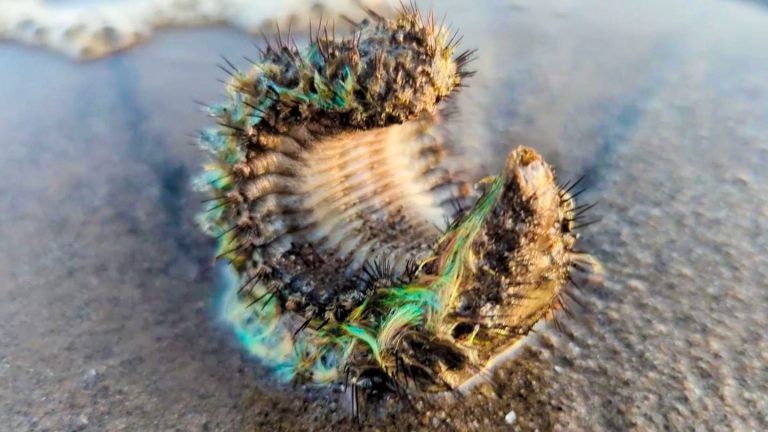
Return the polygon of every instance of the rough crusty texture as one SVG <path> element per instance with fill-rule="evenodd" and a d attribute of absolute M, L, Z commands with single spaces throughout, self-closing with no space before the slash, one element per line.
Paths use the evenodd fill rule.
<path fill-rule="evenodd" d="M 507 177 L 505 189 L 472 245 L 473 254 L 477 257 L 474 282 L 462 287 L 451 307 L 455 314 L 456 325 L 462 324 L 462 328 L 454 328 L 454 334 L 468 331 L 467 323 L 480 326 L 473 337 L 488 353 L 510 344 L 510 335 L 523 335 L 557 303 L 560 290 L 567 279 L 575 257 L 573 252 L 576 236 L 573 231 L 574 205 L 570 195 L 556 184 L 552 170 L 537 153 L 529 149 L 518 149 L 511 154 L 507 162 Z M 480 353 L 481 360 L 487 358 Z"/>
<path fill-rule="evenodd" d="M 425 318 L 425 325 L 406 329 L 392 337 L 384 354 L 386 369 L 399 370 L 404 381 L 414 380 L 419 388 L 435 391 L 463 388 L 468 379 L 481 373 L 490 377 L 496 357 L 517 346 L 538 321 L 562 306 L 561 291 L 568 281 L 573 265 L 591 265 L 590 257 L 573 251 L 576 238 L 573 220 L 578 217 L 571 194 L 557 185 L 552 169 L 534 149 L 519 147 L 510 153 L 504 171 L 489 184 L 485 193 L 468 212 L 455 220 L 444 236 L 437 242 L 435 253 L 405 289 L 423 287 L 437 293 L 434 299 L 427 295 L 423 300 L 425 309 L 430 310 Z M 397 304 L 401 306 L 415 302 L 409 295 L 408 300 Z"/>
<path fill-rule="evenodd" d="M 288 35 L 267 48 L 252 69 L 242 73 L 229 64 L 229 103 L 208 108 L 221 126 L 202 132 L 201 141 L 216 157 L 198 183 L 213 195 L 200 219 L 203 228 L 220 239 L 220 256 L 232 262 L 233 287 L 224 297 L 222 315 L 231 323 L 247 350 L 272 367 L 280 378 L 327 383 L 351 380 L 354 395 L 360 387 L 369 395 L 405 388 L 433 392 L 457 389 L 477 375 L 487 376 L 493 359 L 522 339 L 536 322 L 552 310 L 571 270 L 573 201 L 558 187 L 552 170 L 534 150 L 522 147 L 512 152 L 505 170 L 477 188 L 485 189 L 472 207 L 463 207 L 472 199 L 469 187 L 440 164 L 445 152 L 437 129 L 440 102 L 452 94 L 471 73 L 464 70 L 471 51 L 454 57 L 456 35 L 409 7 L 393 20 L 385 20 L 373 14 L 352 36 L 338 40 L 320 28 L 305 51 L 293 46 Z"/>

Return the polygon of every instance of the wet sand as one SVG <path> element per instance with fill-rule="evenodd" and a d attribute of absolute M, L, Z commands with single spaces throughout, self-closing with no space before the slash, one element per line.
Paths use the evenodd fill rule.
<path fill-rule="evenodd" d="M 587 173 L 584 201 L 601 201 L 594 213 L 603 222 L 585 229 L 583 246 L 603 260 L 607 274 L 605 284 L 580 289 L 572 317 L 561 317 L 563 331 L 546 331 L 538 344 L 504 369 L 497 396 L 476 396 L 455 404 L 367 419 L 367 430 L 764 430 L 768 421 L 768 207 L 768 10 L 750 2 L 702 1 L 695 10 L 684 1 L 494 1 L 479 6 L 456 0 L 438 6 L 466 34 L 464 46 L 479 48 L 478 74 L 460 100 L 462 115 L 454 120 L 454 137 L 468 164 L 495 171 L 512 145 L 525 144 L 538 148 L 566 180 Z M 217 58 L 255 54 L 250 39 L 235 30 L 218 28 L 164 31 L 147 44 L 98 62 L 77 63 L 42 50 L 0 43 L 0 174 L 0 431 L 107 430 L 357 430 L 340 399 L 321 391 L 276 386 L 257 363 L 241 354 L 230 332 L 215 322 L 216 268 L 211 259 L 214 243 L 199 232 L 192 221 L 201 199 L 188 186 L 203 157 L 188 137 L 208 122 L 191 100 L 215 101 L 221 97 Z M 511 427 L 503 418 L 512 409 L 518 418 Z"/>

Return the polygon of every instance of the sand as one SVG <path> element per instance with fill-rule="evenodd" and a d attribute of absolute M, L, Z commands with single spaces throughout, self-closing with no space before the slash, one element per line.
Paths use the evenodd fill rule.
<path fill-rule="evenodd" d="M 603 285 L 586 286 L 576 294 L 583 305 L 560 319 L 563 331 L 543 330 L 537 343 L 503 369 L 497 395 L 479 395 L 451 404 L 422 404 L 420 410 L 364 418 L 366 430 L 758 430 L 768 429 L 768 237 L 768 11 L 756 4 L 716 0 L 695 2 L 650 0 L 644 2 L 583 0 L 491 1 L 482 5 L 455 0 L 438 6 L 466 34 L 464 46 L 479 48 L 478 74 L 460 100 L 463 113 L 453 134 L 467 164 L 491 173 L 512 145 L 532 145 L 553 162 L 564 180 L 588 174 L 583 202 L 601 201 L 593 214 L 603 221 L 584 230 L 583 246 L 602 259 L 607 275 Z M 188 185 L 202 158 L 188 135 L 208 122 L 191 101 L 220 99 L 218 56 L 254 55 L 250 39 L 235 29 L 163 30 L 143 45 L 97 62 L 75 63 L 53 52 L 0 43 L 0 149 L 0 299 L 0 431 L 359 430 L 349 417 L 343 398 L 318 390 L 276 385 L 256 362 L 242 355 L 230 332 L 214 319 L 217 272 L 211 257 L 214 245 L 192 223 L 200 201 Z"/>

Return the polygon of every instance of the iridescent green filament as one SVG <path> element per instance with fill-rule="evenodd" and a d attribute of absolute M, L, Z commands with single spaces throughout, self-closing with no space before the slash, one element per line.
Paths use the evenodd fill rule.
<path fill-rule="evenodd" d="M 295 378 L 299 370 L 311 370 L 313 381 L 324 384 L 335 380 L 346 363 L 356 342 L 362 343 L 379 366 L 384 366 L 381 355 L 399 333 L 409 328 L 424 326 L 431 330 L 439 326 L 462 281 L 462 276 L 473 258 L 470 247 L 487 216 L 503 190 L 504 176 L 498 176 L 478 203 L 458 222 L 449 229 L 439 243 L 440 254 L 426 261 L 437 260 L 438 274 L 429 278 L 429 284 L 417 279 L 413 284 L 380 289 L 373 303 L 367 301 L 351 313 L 348 322 L 341 324 L 329 324 L 320 331 L 307 332 L 294 336 L 283 321 L 277 302 L 264 300 L 255 305 L 247 305 L 234 294 L 237 290 L 230 289 L 224 302 L 222 314 L 236 330 L 239 338 L 246 350 L 276 370 L 281 380 L 288 381 Z M 257 297 L 268 295 L 264 287 L 254 292 Z M 387 316 L 376 316 L 376 310 L 388 311 Z"/>
<path fill-rule="evenodd" d="M 483 222 L 498 199 L 503 188 L 505 179 L 504 175 L 498 175 L 493 181 L 489 189 L 464 218 L 450 227 L 439 243 L 440 253 L 431 259 L 435 259 L 438 270 L 436 278 L 426 284 L 419 280 L 406 286 L 386 290 L 385 305 L 395 308 L 405 307 L 411 305 L 417 306 L 423 313 L 427 328 L 433 330 L 437 329 L 448 310 L 462 281 L 462 277 L 467 267 L 473 259 L 470 247 L 481 227 Z"/>

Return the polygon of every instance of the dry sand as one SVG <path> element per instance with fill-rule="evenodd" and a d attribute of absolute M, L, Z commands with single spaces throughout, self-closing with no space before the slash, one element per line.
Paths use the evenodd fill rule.
<path fill-rule="evenodd" d="M 465 46 L 479 47 L 478 75 L 460 101 L 464 113 L 455 126 L 455 136 L 468 161 L 495 170 L 511 145 L 533 145 L 558 167 L 563 179 L 588 173 L 586 201 L 600 200 L 601 223 L 586 229 L 584 246 L 603 260 L 608 276 L 604 285 L 583 288 L 572 320 L 563 316 L 564 332 L 546 331 L 541 343 L 505 369 L 498 396 L 476 396 L 457 403 L 367 419 L 366 430 L 765 430 L 768 425 L 768 168 L 768 11 L 754 4 L 723 1 L 647 1 L 551 0 L 468 2 L 456 0 L 438 6 L 466 33 Z M 218 56 L 254 55 L 249 37 L 228 29 L 166 30 L 147 44 L 98 62 L 78 64 L 54 54 L 7 43 L 0 45 L 0 174 L 0 431 L 260 430 L 356 430 L 341 401 L 326 392 L 276 386 L 255 362 L 242 356 L 230 333 L 214 321 L 216 272 L 211 260 L 213 242 L 199 233 L 192 220 L 200 200 L 188 186 L 202 158 L 187 136 L 207 123 L 191 101 L 220 99 Z M 514 425 L 503 420 L 514 409 Z"/>

